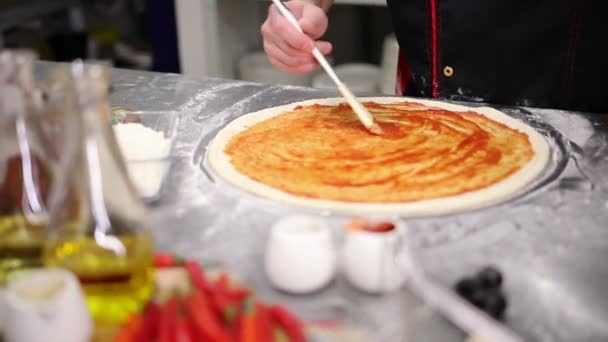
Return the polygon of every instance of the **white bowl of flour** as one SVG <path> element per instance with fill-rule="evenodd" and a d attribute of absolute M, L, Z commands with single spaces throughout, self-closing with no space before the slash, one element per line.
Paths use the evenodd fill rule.
<path fill-rule="evenodd" d="M 163 184 L 168 174 L 171 164 L 171 158 L 170 154 L 178 122 L 178 114 L 173 112 L 157 113 L 135 112 L 137 113 L 129 113 L 130 120 L 126 120 L 113 125 L 113 130 L 127 167 L 129 175 L 138 192 L 143 199 L 150 201 L 158 199 Z"/>

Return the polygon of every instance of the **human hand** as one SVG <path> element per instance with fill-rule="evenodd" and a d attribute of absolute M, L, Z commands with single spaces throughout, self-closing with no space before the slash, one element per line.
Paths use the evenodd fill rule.
<path fill-rule="evenodd" d="M 316 41 L 326 32 L 328 25 L 328 19 L 326 14 L 320 7 L 305 1 L 295 0 L 284 2 L 297 19 L 305 34 L 298 31 L 287 19 L 283 17 L 274 5 L 270 6 L 268 17 L 261 28 L 264 45 L 264 49 L 271 64 L 280 70 L 296 74 L 306 74 L 316 69 L 318 64 L 311 53 L 315 46 L 325 55 L 332 52 L 332 44 L 325 41 Z"/>

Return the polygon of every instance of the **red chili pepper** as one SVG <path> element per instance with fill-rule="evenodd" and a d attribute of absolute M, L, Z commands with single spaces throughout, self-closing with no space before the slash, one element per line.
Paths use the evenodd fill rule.
<path fill-rule="evenodd" d="M 295 317 L 290 314 L 288 310 L 283 307 L 279 305 L 273 305 L 270 309 L 270 313 L 273 320 L 279 324 L 285 331 L 289 337 L 291 342 L 304 342 L 306 339 L 303 332 L 302 327 L 300 323 Z"/>
<path fill-rule="evenodd" d="M 211 297 L 212 303 L 216 312 L 220 315 L 225 322 L 232 322 L 238 312 L 238 309 L 241 303 L 228 297 L 225 292 L 220 291 L 222 290 L 217 290 L 212 293 Z"/>
<path fill-rule="evenodd" d="M 176 331 L 175 342 L 191 342 L 195 341 L 194 337 L 191 333 L 191 329 L 189 325 L 188 318 L 185 309 L 184 303 L 180 301 L 178 308 L 178 312 L 176 322 Z"/>
<path fill-rule="evenodd" d="M 225 291 L 229 289 L 229 277 L 227 273 L 223 272 L 222 272 L 216 281 L 213 288 L 216 290 Z"/>
<path fill-rule="evenodd" d="M 211 292 L 212 288 L 205 276 L 204 272 L 200 265 L 194 261 L 190 260 L 186 260 L 184 264 L 185 269 L 188 271 L 191 281 L 195 287 L 195 288 L 200 290 L 208 294 Z"/>
<path fill-rule="evenodd" d="M 159 328 L 161 320 L 161 315 L 162 311 L 158 304 L 152 301 L 147 306 L 143 314 L 144 318 L 143 337 L 143 341 L 154 341 L 158 338 L 159 334 Z"/>
<path fill-rule="evenodd" d="M 237 287 L 231 288 L 229 281 L 229 277 L 226 273 L 222 273 L 214 285 L 214 290 L 222 292 L 229 301 L 233 302 L 237 302 L 241 304 L 243 300 L 251 295 L 251 291 L 249 289 Z"/>
<path fill-rule="evenodd" d="M 224 318 L 224 320 L 231 322 L 235 317 L 243 306 L 243 302 L 247 297 L 251 295 L 251 292 L 247 290 L 244 291 L 240 290 L 235 291 L 231 289 L 229 289 L 222 291 L 216 291 L 212 294 L 214 306 L 218 313 L 220 313 Z"/>
<path fill-rule="evenodd" d="M 185 304 L 198 333 L 211 341 L 216 342 L 231 341 L 230 337 L 224 329 L 219 319 L 214 313 L 210 304 L 202 291 L 197 291 L 186 298 Z"/>
<path fill-rule="evenodd" d="M 121 330 L 118 335 L 114 338 L 114 342 L 141 342 L 145 341 L 142 336 L 144 321 L 143 317 L 140 315 L 132 315 L 123 326 Z"/>
<path fill-rule="evenodd" d="M 176 297 L 171 297 L 164 307 L 161 314 L 161 318 L 159 330 L 159 335 L 158 342 L 175 342 L 176 330 L 177 311 L 178 303 Z"/>
<path fill-rule="evenodd" d="M 240 293 L 236 297 L 231 291 L 231 289 L 225 289 L 223 290 L 219 289 L 213 293 L 213 298 L 216 309 L 221 315 L 225 324 L 233 336 L 237 336 L 239 319 L 243 306 L 243 302 L 250 292 L 248 291 Z"/>
<path fill-rule="evenodd" d="M 274 329 L 274 336 L 273 342 L 290 342 L 289 338 L 283 329 L 275 326 Z"/>
<path fill-rule="evenodd" d="M 188 312 L 186 309 L 187 314 L 186 315 L 186 321 L 190 335 L 191 336 L 193 341 L 205 341 L 205 336 L 203 336 L 199 333 L 193 318 Z"/>
<path fill-rule="evenodd" d="M 256 306 L 257 319 L 258 329 L 258 341 L 271 341 L 274 339 L 274 335 L 272 323 L 272 319 L 269 312 L 267 307 L 260 303 L 259 302 Z"/>
<path fill-rule="evenodd" d="M 243 313 L 240 318 L 239 327 L 239 335 L 238 342 L 258 342 L 257 338 L 258 338 L 257 328 L 256 309 L 255 299 L 252 295 L 245 300 L 244 306 Z"/>
<path fill-rule="evenodd" d="M 240 308 L 229 308 L 223 312 L 223 317 L 226 329 L 233 338 L 233 340 L 237 338 L 239 327 Z"/>
<path fill-rule="evenodd" d="M 184 263 L 184 259 L 183 259 L 172 254 L 164 253 L 157 253 L 154 257 L 154 264 L 156 268 L 164 268 L 182 266 Z"/>
<path fill-rule="evenodd" d="M 229 287 L 229 279 L 227 273 L 222 273 L 218 279 L 213 283 L 213 291 L 211 294 L 211 298 L 215 309 L 218 314 L 222 316 L 223 320 L 230 325 L 236 319 L 239 309 L 242 305 L 242 302 L 245 297 L 240 292 L 246 293 L 240 290 L 239 296 L 230 293 L 232 290 Z"/>
<path fill-rule="evenodd" d="M 251 291 L 247 289 L 241 288 L 236 288 L 232 289 L 228 289 L 226 293 L 225 293 L 227 297 L 234 301 L 241 303 L 243 300 L 251 295 Z"/>

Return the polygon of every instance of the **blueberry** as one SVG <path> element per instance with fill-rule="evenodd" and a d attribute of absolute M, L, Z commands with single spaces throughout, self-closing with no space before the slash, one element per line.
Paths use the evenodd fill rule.
<path fill-rule="evenodd" d="M 507 306 L 507 301 L 505 295 L 498 290 L 483 288 L 477 288 L 470 294 L 466 296 L 463 296 L 466 300 L 479 309 L 483 311 L 492 317 L 498 320 L 502 319 Z"/>
<path fill-rule="evenodd" d="M 481 284 L 478 279 L 474 278 L 464 278 L 456 283 L 454 287 L 455 291 L 461 296 L 466 299 L 469 299 L 474 292 L 478 289 L 481 288 Z"/>
<path fill-rule="evenodd" d="M 500 321 L 504 316 L 507 306 L 507 302 L 506 298 L 504 294 L 498 291 L 493 291 L 488 293 L 485 299 L 482 309 L 492 317 Z"/>
<path fill-rule="evenodd" d="M 479 308 L 483 310 L 486 304 L 488 296 L 488 292 L 486 290 L 479 288 L 474 291 L 469 297 L 465 297 L 470 303 Z"/>
<path fill-rule="evenodd" d="M 501 287 L 502 281 L 502 275 L 500 271 L 494 267 L 490 266 L 484 268 L 478 272 L 477 277 L 481 283 L 484 288 L 493 289 L 497 289 Z"/>

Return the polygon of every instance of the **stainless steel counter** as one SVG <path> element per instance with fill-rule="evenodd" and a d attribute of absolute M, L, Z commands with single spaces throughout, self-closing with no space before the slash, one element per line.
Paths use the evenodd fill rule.
<path fill-rule="evenodd" d="M 506 323 L 529 341 L 608 341 L 608 116 L 526 108 L 504 110 L 534 125 L 550 140 L 554 151 L 551 166 L 541 179 L 507 203 L 459 214 L 438 217 L 404 218 L 411 229 L 416 243 L 421 249 L 420 257 L 425 269 L 446 285 L 486 264 L 494 264 L 504 271 L 509 302 Z M 260 109 L 300 100 L 336 96 L 329 92 L 303 88 L 263 85 L 216 79 L 193 79 L 177 75 L 114 70 L 112 104 L 143 110 L 172 110 L 182 116 L 176 146 L 172 153 L 175 159 L 168 185 L 152 210 L 156 224 L 155 233 L 159 249 L 174 252 L 209 263 L 220 263 L 253 286 L 265 299 L 288 301 L 301 315 L 330 316 L 336 307 L 330 300 L 338 298 L 352 304 L 347 315 L 351 320 L 364 321 L 374 329 L 399 324 L 400 309 L 392 296 L 378 297 L 358 293 L 340 281 L 321 292 L 310 296 L 293 297 L 273 290 L 263 275 L 261 266 L 264 242 L 270 225 L 280 216 L 305 210 L 260 199 L 219 182 L 212 182 L 201 166 L 206 145 L 218 129 L 240 115 Z M 306 210 L 310 214 L 321 215 L 337 229 L 344 217 L 336 214 Z M 44 71 L 49 65 L 40 63 L 38 71 Z"/>

